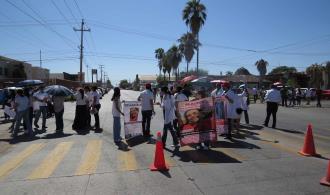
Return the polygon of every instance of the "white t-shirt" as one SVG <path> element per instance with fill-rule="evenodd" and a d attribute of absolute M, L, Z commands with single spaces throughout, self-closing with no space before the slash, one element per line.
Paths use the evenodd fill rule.
<path fill-rule="evenodd" d="M 189 101 L 188 100 L 188 99 L 186 95 L 182 93 L 176 93 L 174 96 L 175 102 Z"/>
<path fill-rule="evenodd" d="M 49 97 L 49 95 L 45 92 L 38 91 L 38 92 L 34 94 L 34 96 L 38 101 L 39 102 L 39 106 L 47 106 L 47 103 L 43 101 L 46 97 L 47 100 Z"/>
<path fill-rule="evenodd" d="M 90 92 L 86 92 L 86 94 L 88 98 L 89 102 L 89 106 L 91 106 L 93 102 L 93 98 L 92 91 L 88 91 Z"/>
<path fill-rule="evenodd" d="M 245 91 L 244 91 L 240 94 L 237 95 L 239 96 L 241 103 L 241 108 L 244 110 L 248 110 L 247 99 L 247 95 Z"/>
<path fill-rule="evenodd" d="M 229 90 L 224 94 L 229 97 L 228 98 L 232 100 L 234 102 L 230 103 L 229 101 L 226 101 L 227 107 L 227 118 L 234 119 L 238 118 L 239 116 L 236 111 L 237 108 L 240 107 L 241 103 L 237 94 L 236 94 L 231 90 Z"/>
<path fill-rule="evenodd" d="M 86 94 L 85 93 L 82 99 L 80 92 L 79 94 L 79 92 L 75 94 L 76 100 L 76 105 L 86 105 L 86 102 L 88 102 L 88 98 Z"/>
<path fill-rule="evenodd" d="M 92 91 L 91 94 L 91 96 L 93 100 L 91 100 L 95 103 L 95 105 L 101 104 L 99 103 L 100 97 L 100 96 L 98 92 L 96 91 Z M 96 101 L 94 102 L 94 97 L 96 97 Z"/>
<path fill-rule="evenodd" d="M 257 89 L 255 88 L 252 89 L 252 94 L 255 95 L 257 95 Z"/>
<path fill-rule="evenodd" d="M 152 110 L 152 107 L 151 103 L 152 101 L 153 103 L 153 93 L 149 90 L 143 90 L 145 91 L 141 92 L 139 98 L 141 98 L 141 108 L 142 106 L 141 110 L 144 111 L 148 110 Z M 151 100 L 151 102 L 149 101 Z"/>
<path fill-rule="evenodd" d="M 224 91 L 223 89 L 216 89 L 211 92 L 211 97 L 215 97 L 214 98 L 222 96 L 222 95 Z"/>
<path fill-rule="evenodd" d="M 120 117 L 121 114 L 120 113 L 117 109 L 116 106 L 116 101 L 113 101 L 112 106 L 112 113 L 114 117 Z M 117 100 L 119 104 L 118 106 L 121 112 L 122 108 L 121 102 L 119 97 L 118 100 Z"/>
<path fill-rule="evenodd" d="M 164 120 L 164 124 L 167 124 L 172 122 L 175 118 L 175 100 L 173 96 L 171 95 L 166 94 L 163 100 L 162 105 L 162 106 L 165 111 Z"/>

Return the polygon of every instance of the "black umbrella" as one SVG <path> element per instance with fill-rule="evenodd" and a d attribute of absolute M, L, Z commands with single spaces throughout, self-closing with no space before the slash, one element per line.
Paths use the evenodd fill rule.
<path fill-rule="evenodd" d="M 25 81 L 18 82 L 16 85 L 16 87 L 20 87 L 35 86 L 44 84 L 44 82 L 40 80 L 23 80 Z"/>
<path fill-rule="evenodd" d="M 68 96 L 73 95 L 73 92 L 71 90 L 64 86 L 58 85 L 52 85 L 47 87 L 43 90 L 50 95 L 55 96 Z"/>

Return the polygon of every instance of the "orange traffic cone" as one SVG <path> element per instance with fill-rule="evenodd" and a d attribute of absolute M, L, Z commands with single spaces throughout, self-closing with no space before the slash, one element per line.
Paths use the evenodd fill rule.
<path fill-rule="evenodd" d="M 153 171 L 165 171 L 169 170 L 169 169 L 168 165 L 166 165 L 164 156 L 163 145 L 161 137 L 161 133 L 159 132 L 157 132 L 156 150 L 155 153 L 154 163 L 150 165 L 150 170 Z"/>
<path fill-rule="evenodd" d="M 303 149 L 300 152 L 299 150 L 299 154 L 306 156 L 317 156 L 317 153 L 316 153 L 313 139 L 312 126 L 311 124 L 308 124 L 308 127 L 307 132 L 305 137 Z"/>
<path fill-rule="evenodd" d="M 320 184 L 328 186 L 330 186 L 330 160 L 328 164 L 327 175 L 325 177 L 320 180 Z"/>

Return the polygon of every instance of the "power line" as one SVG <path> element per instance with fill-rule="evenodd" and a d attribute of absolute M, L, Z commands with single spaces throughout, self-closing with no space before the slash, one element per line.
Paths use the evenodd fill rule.
<path fill-rule="evenodd" d="M 41 22 L 33 16 L 28 13 L 21 8 L 17 6 L 17 5 L 12 2 L 8 1 L 10 0 L 4 0 L 8 3 L 14 7 L 25 15 L 31 18 L 35 21 L 42 25 L 43 26 L 47 29 L 51 31 L 61 38 L 68 46 L 72 47 L 72 45 L 70 45 L 67 41 L 73 42 L 72 41 L 61 34 L 59 33 L 55 30 L 45 24 Z M 32 10 L 35 14 L 40 16 L 36 11 L 23 0 L 23 3 Z"/>
<path fill-rule="evenodd" d="M 74 2 L 76 6 L 81 17 L 81 18 L 85 18 L 80 8 L 79 7 L 79 6 L 76 0 L 74 0 Z"/>
<path fill-rule="evenodd" d="M 66 0 L 63 0 L 65 4 L 65 5 L 69 11 L 71 15 L 74 19 L 77 24 L 79 24 L 79 23 L 74 14 L 73 13 L 73 12 L 68 4 Z"/>

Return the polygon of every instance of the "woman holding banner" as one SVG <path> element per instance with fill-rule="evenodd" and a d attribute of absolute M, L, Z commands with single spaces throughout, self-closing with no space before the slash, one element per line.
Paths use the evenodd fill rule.
<path fill-rule="evenodd" d="M 111 100 L 113 103 L 112 107 L 113 121 L 113 135 L 114 141 L 116 144 L 120 143 L 122 138 L 120 137 L 121 127 L 120 119 L 120 115 L 123 115 L 124 117 L 124 112 L 123 114 L 122 109 L 120 101 L 120 89 L 117 87 L 114 88 L 114 93 Z"/>
<path fill-rule="evenodd" d="M 168 87 L 164 87 L 161 89 L 164 95 L 163 100 L 161 106 L 163 107 L 164 111 L 164 123 L 162 140 L 164 147 L 166 146 L 167 132 L 169 129 L 172 136 L 173 142 L 173 146 L 177 148 L 179 147 L 178 140 L 176 133 L 174 130 L 173 125 L 173 121 L 175 118 L 175 100 L 171 93 L 168 89 Z"/>

